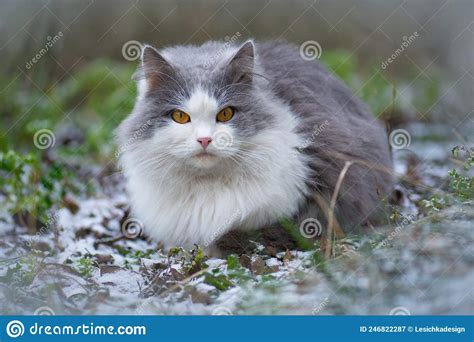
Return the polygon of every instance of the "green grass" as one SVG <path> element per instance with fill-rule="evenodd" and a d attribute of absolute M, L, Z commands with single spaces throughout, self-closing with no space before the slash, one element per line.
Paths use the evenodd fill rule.
<path fill-rule="evenodd" d="M 136 94 L 135 85 L 131 78 L 134 71 L 134 66 L 127 64 L 115 63 L 108 61 L 97 61 L 88 65 L 75 73 L 69 78 L 57 84 L 45 83 L 41 85 L 33 81 L 26 81 L 19 78 L 13 81 L 6 79 L 0 79 L 0 88 L 4 89 L 4 94 L 0 98 L 0 128 L 7 134 L 0 139 L 0 148 L 4 151 L 11 149 L 22 151 L 26 150 L 36 154 L 42 154 L 33 145 L 34 134 L 37 130 L 46 128 L 54 132 L 68 124 L 78 128 L 84 135 L 84 143 L 79 147 L 61 148 L 62 156 L 77 155 L 99 161 L 112 156 L 113 152 L 113 131 L 120 121 L 131 111 Z"/>

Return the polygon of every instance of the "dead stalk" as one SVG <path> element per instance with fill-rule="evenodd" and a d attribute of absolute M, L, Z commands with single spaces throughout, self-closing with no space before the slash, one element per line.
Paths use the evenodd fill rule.
<path fill-rule="evenodd" d="M 334 211 L 337 199 L 342 183 L 349 168 L 355 162 L 351 161 L 346 161 L 344 166 L 339 175 L 335 188 L 334 192 L 331 199 L 328 214 L 328 225 L 327 240 L 327 244 L 325 254 L 326 258 L 329 258 L 331 256 L 332 246 L 332 237 L 334 229 Z"/>

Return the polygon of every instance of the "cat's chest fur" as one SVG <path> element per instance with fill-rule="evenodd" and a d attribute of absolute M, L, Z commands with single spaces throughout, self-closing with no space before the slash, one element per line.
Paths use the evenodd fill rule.
<path fill-rule="evenodd" d="M 262 134 L 259 143 L 266 147 L 266 153 L 252 161 L 252 165 L 229 171 L 227 175 L 190 179 L 185 174 L 173 173 L 165 179 L 155 178 L 142 173 L 139 169 L 133 167 L 134 160 L 125 158 L 125 166 L 128 182 L 128 187 L 133 205 L 133 212 L 145 223 L 147 234 L 159 241 L 165 241 L 166 247 L 179 246 L 190 248 L 196 243 L 203 247 L 209 247 L 220 237 L 232 229 L 255 229 L 274 222 L 280 218 L 291 216 L 297 211 L 307 191 L 306 182 L 308 169 L 302 155 L 296 149 L 300 141 L 299 135 L 289 130 L 295 123 L 287 116 L 288 120 L 282 120 L 279 130 L 273 130 L 267 134 Z"/>

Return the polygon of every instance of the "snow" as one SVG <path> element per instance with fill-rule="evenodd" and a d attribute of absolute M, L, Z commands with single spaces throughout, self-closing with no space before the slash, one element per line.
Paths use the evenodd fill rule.
<path fill-rule="evenodd" d="M 74 198 L 79 211 L 73 213 L 64 207 L 57 212 L 57 219 L 46 232 L 34 239 L 35 250 L 28 249 L 26 242 L 32 239 L 25 229 L 16 226 L 4 211 L 0 223 L 0 308 L 1 313 L 30 314 L 42 306 L 49 306 L 57 314 L 214 314 L 219 315 L 260 314 L 387 314 L 399 305 L 414 314 L 472 314 L 474 305 L 472 285 L 474 281 L 473 253 L 474 231 L 474 210 L 472 204 L 452 206 L 422 220 L 405 222 L 402 229 L 394 233 L 395 227 L 378 227 L 376 234 L 360 239 L 341 241 L 336 244 L 336 257 L 314 268 L 311 251 L 296 251 L 282 252 L 275 255 L 265 255 L 265 246 L 259 243 L 249 258 L 253 263 L 263 260 L 263 271 L 244 268 L 228 269 L 226 258 L 208 258 L 204 261 L 208 268 L 198 270 L 194 275 L 186 273 L 192 258 L 188 250 L 172 256 L 163 253 L 156 244 L 142 236 L 135 239 L 124 238 L 119 227 L 127 212 L 127 197 L 123 191 L 114 189 L 112 197 L 101 194 L 91 198 Z M 445 146 L 419 147 L 412 136 L 412 149 L 429 157 L 428 165 L 434 165 L 438 158 L 446 159 L 449 152 Z M 426 197 L 399 185 L 406 196 L 403 202 L 404 215 L 421 215 L 414 202 Z M 439 173 L 432 167 L 423 174 L 425 184 L 438 184 Z M 395 154 L 397 170 L 403 171 L 407 169 L 406 151 Z M 232 285 L 220 290 L 209 280 L 210 276 L 227 279 Z M 388 246 L 380 246 L 380 241 L 391 236 Z M 118 236 L 123 238 L 109 242 Z"/>

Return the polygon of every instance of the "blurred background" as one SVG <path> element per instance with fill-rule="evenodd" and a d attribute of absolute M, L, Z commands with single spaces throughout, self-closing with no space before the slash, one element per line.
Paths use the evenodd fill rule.
<path fill-rule="evenodd" d="M 405 79 L 407 90 L 401 93 L 400 98 L 414 106 L 406 108 L 421 118 L 428 112 L 437 119 L 463 118 L 474 110 L 473 92 L 474 30 L 474 3 L 470 0 L 392 0 L 386 1 L 368 0 L 348 1 L 270 0 L 216 1 L 212 0 L 196 1 L 187 0 L 171 1 L 122 0 L 50 1 L 3 0 L 0 4 L 0 51 L 2 76 L 10 79 L 42 76 L 45 81 L 37 84 L 42 87 L 48 82 L 56 82 L 68 77 L 97 59 L 108 59 L 123 63 L 122 48 L 125 42 L 132 40 L 149 43 L 159 47 L 186 43 L 199 44 L 210 39 L 224 39 L 239 32 L 241 41 L 250 38 L 264 39 L 273 38 L 284 38 L 299 45 L 308 40 L 318 41 L 322 48 L 322 59 L 329 59 L 328 52 L 343 51 L 347 53 L 338 63 L 353 63 L 352 68 L 366 70 L 369 78 L 378 70 L 385 81 L 396 84 Z M 415 31 L 419 36 L 384 70 L 380 65 Z M 25 65 L 61 31 L 62 36 L 34 66 L 28 69 Z M 424 107 L 426 100 L 417 99 L 421 88 L 431 92 L 430 96 L 438 95 L 439 101 L 432 107 Z M 336 70 L 342 73 L 343 66 L 338 65 Z"/>

